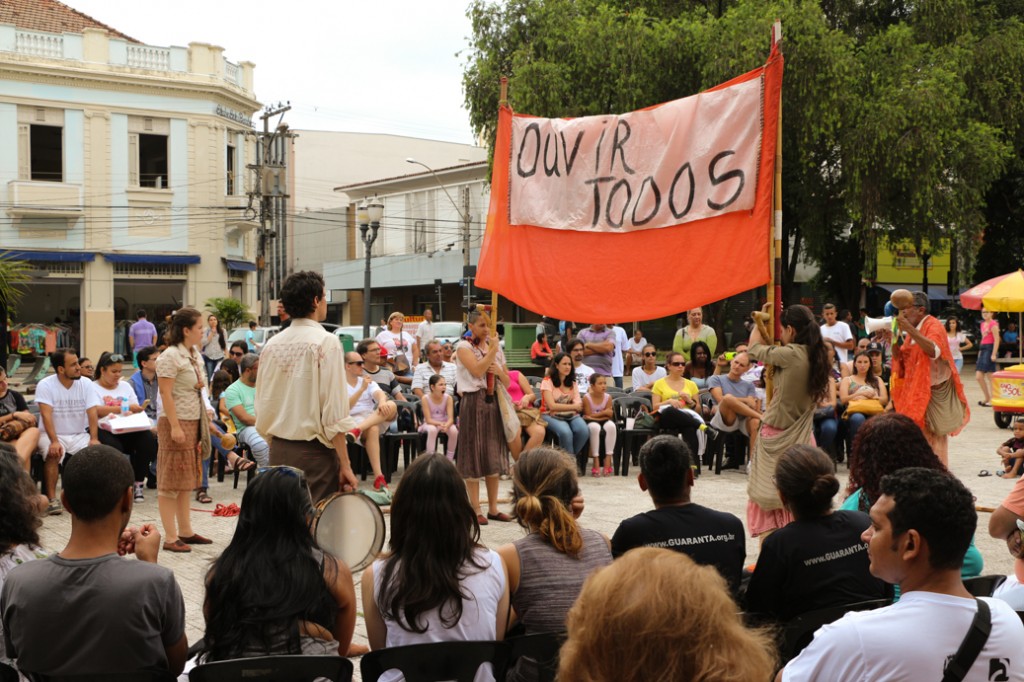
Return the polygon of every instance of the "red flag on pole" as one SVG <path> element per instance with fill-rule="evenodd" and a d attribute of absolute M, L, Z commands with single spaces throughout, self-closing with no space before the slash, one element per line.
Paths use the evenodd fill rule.
<path fill-rule="evenodd" d="M 764 66 L 697 95 L 626 114 L 564 119 L 545 119 L 513 113 L 506 105 L 500 108 L 488 221 L 477 272 L 477 283 L 530 310 L 561 319 L 586 321 L 645 320 L 669 315 L 745 291 L 769 282 L 773 177 L 783 58 L 775 48 Z"/>

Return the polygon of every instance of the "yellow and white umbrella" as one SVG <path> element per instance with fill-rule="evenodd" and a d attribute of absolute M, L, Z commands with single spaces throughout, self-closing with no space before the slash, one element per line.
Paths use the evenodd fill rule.
<path fill-rule="evenodd" d="M 993 312 L 1018 312 L 1018 331 L 1021 327 L 1021 314 L 1024 310 L 1024 272 L 1018 269 L 1017 271 L 990 279 L 971 288 L 961 294 L 960 298 L 962 307 L 979 311 L 982 307 Z M 1020 357 L 1024 348 L 1024 335 L 1018 334 L 1018 356 Z"/>

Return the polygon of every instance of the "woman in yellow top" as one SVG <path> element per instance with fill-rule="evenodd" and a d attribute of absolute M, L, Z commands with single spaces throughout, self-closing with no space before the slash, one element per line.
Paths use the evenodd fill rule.
<path fill-rule="evenodd" d="M 699 408 L 697 397 L 699 390 L 696 384 L 683 376 L 686 361 L 682 353 L 674 351 L 668 354 L 666 366 L 668 372 L 667 376 L 655 382 L 651 387 L 653 407 L 659 414 L 659 429 L 679 431 L 697 455 L 698 458 L 702 457 L 706 446 L 706 435 L 717 438 L 717 430 L 706 425 L 703 419 L 695 409 Z"/>

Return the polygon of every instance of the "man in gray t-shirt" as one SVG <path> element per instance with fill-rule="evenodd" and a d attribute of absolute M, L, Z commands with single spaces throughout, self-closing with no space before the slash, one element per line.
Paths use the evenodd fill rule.
<path fill-rule="evenodd" d="M 85 447 L 65 466 L 62 502 L 73 518 L 71 537 L 61 553 L 17 566 L 8 574 L 0 598 L 6 652 L 21 670 L 51 676 L 132 672 L 148 667 L 163 667 L 175 675 L 181 674 L 187 653 L 184 600 L 171 570 L 156 565 L 161 536 L 155 526 L 147 523 L 140 528 L 125 528 L 132 510 L 134 475 L 124 455 L 105 445 Z M 120 555 L 135 553 L 138 561 Z"/>
<path fill-rule="evenodd" d="M 750 437 L 750 451 L 753 451 L 762 416 L 760 402 L 756 395 L 756 389 L 752 383 L 743 379 L 743 374 L 750 368 L 750 360 L 747 353 L 741 352 L 735 355 L 730 363 L 730 371 L 726 374 L 717 374 L 710 377 L 707 384 L 711 394 L 717 404 L 715 413 L 710 424 L 721 431 L 734 431 L 739 430 Z"/>

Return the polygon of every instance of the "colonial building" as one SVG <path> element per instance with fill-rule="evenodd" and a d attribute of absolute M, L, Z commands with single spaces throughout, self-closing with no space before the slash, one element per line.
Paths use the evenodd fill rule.
<path fill-rule="evenodd" d="M 0 5 L 0 249 L 33 265 L 32 283 L 12 322 L 17 323 L 65 323 L 65 334 L 88 355 L 122 347 L 126 322 L 134 321 L 136 309 L 145 308 L 153 320 L 184 304 L 200 307 L 211 297 L 233 296 L 255 308 L 257 294 L 254 262 L 258 204 L 249 205 L 247 165 L 255 162 L 256 144 L 250 119 L 259 106 L 253 91 L 253 63 L 227 61 L 222 47 L 197 42 L 184 47 L 148 46 L 54 0 L 4 0 Z"/>

